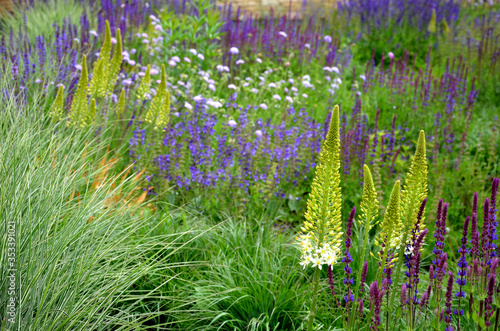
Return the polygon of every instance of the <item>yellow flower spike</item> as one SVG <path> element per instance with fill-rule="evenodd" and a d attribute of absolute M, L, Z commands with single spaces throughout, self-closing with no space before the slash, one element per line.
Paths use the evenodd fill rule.
<path fill-rule="evenodd" d="M 55 100 L 51 107 L 49 111 L 49 115 L 52 119 L 55 123 L 56 122 L 62 119 L 63 115 L 64 103 L 63 94 L 64 85 L 60 84 Z"/>
<path fill-rule="evenodd" d="M 449 33 L 450 31 L 450 29 L 447 23 L 446 19 L 443 19 L 443 32 L 445 35 Z"/>
<path fill-rule="evenodd" d="M 91 125 L 93 122 L 96 116 L 97 107 L 95 98 L 92 98 L 86 115 L 84 121 L 84 125 Z"/>
<path fill-rule="evenodd" d="M 428 27 L 428 31 L 432 33 L 435 33 L 436 31 L 436 19 L 437 21 L 435 9 L 433 9 L 432 16 Z"/>
<path fill-rule="evenodd" d="M 99 57 L 94 64 L 94 68 L 92 78 L 90 82 L 89 89 L 89 94 L 96 97 L 102 97 L 106 95 L 108 77 L 111 49 L 111 32 L 109 23 L 106 19 L 105 38 L 103 44 L 99 53 Z"/>
<path fill-rule="evenodd" d="M 79 126 L 84 123 L 82 123 L 83 118 L 87 110 L 87 96 L 88 74 L 86 61 L 86 57 L 84 53 L 82 61 L 82 71 L 79 83 L 73 99 L 69 114 L 69 120 L 68 125 L 74 125 Z"/>
<path fill-rule="evenodd" d="M 363 193 L 361 205 L 361 217 L 358 221 L 367 228 L 367 231 L 370 231 L 374 224 L 372 222 L 378 215 L 378 205 L 377 194 L 369 167 L 365 163 L 364 168 L 364 180 Z"/>
<path fill-rule="evenodd" d="M 322 147 L 319 158 L 319 163 L 316 169 L 316 173 L 311 186 L 311 191 L 307 204 L 304 225 L 305 229 L 314 227 L 314 231 L 312 231 L 310 240 L 315 249 L 327 243 L 337 256 L 340 256 L 341 232 L 341 205 L 340 174 L 340 158 L 339 107 L 335 106 L 333 112 L 328 133 Z"/>
<path fill-rule="evenodd" d="M 166 89 L 166 74 L 164 65 L 162 65 L 162 70 L 161 81 L 158 88 L 157 92 L 151 103 L 150 108 L 145 117 L 145 121 L 153 124 L 156 131 L 159 128 L 163 128 L 168 122 L 168 115 L 170 108 L 170 99 L 168 91 Z"/>
<path fill-rule="evenodd" d="M 145 100 L 147 99 L 146 95 L 150 93 L 150 89 L 151 83 L 150 74 L 151 66 L 148 64 L 145 74 L 139 85 L 137 92 L 137 98 L 140 100 Z"/>
<path fill-rule="evenodd" d="M 401 221 L 400 220 L 400 181 L 398 180 L 395 184 L 392 190 L 386 212 L 381 227 L 381 231 L 378 243 L 386 245 L 382 248 L 383 252 L 381 258 L 385 257 L 390 247 L 391 248 L 395 248 L 395 243 L 392 239 L 394 234 L 398 234 L 397 230 Z"/>
<path fill-rule="evenodd" d="M 120 94 L 116 109 L 116 114 L 119 115 L 123 114 L 125 109 L 125 89 L 122 89 Z"/>
<path fill-rule="evenodd" d="M 107 72 L 106 91 L 106 95 L 112 92 L 114 86 L 120 70 L 123 59 L 122 52 L 122 42 L 121 33 L 120 29 L 117 29 L 116 34 L 116 38 L 117 42 L 115 48 L 114 55 L 110 62 L 109 67 L 109 71 Z"/>
<path fill-rule="evenodd" d="M 404 227 L 404 236 L 409 237 L 410 233 L 413 228 L 416 221 L 418 212 L 422 202 L 427 196 L 427 175 L 428 171 L 426 159 L 426 143 L 424 130 L 422 130 L 419 135 L 416 152 L 411 164 L 401 195 L 402 208 L 401 211 L 401 217 Z M 421 228 L 424 223 L 421 219 Z"/>

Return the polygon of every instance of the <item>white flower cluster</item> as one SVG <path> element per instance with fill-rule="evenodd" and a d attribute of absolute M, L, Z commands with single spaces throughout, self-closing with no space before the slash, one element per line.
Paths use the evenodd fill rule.
<path fill-rule="evenodd" d="M 340 248 L 336 246 L 332 246 L 328 244 L 323 244 L 319 247 L 314 247 L 313 243 L 311 240 L 312 236 L 308 234 L 306 235 L 301 235 L 296 239 L 299 244 L 299 248 L 302 254 L 300 264 L 305 268 L 310 265 L 313 267 L 317 267 L 321 270 L 323 265 L 332 265 L 336 264 L 340 257 L 341 253 Z"/>

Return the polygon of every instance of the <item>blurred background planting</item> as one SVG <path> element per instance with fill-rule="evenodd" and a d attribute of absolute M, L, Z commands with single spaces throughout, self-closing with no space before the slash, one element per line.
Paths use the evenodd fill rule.
<path fill-rule="evenodd" d="M 16 221 L 18 309 L 15 325 L 5 321 L 7 278 L 0 277 L 0 323 L 2 330 L 167 330 L 291 330 L 305 328 L 311 295 L 308 285 L 313 273 L 298 266 L 299 252 L 294 246 L 294 236 L 303 219 L 320 151 L 327 134 L 334 104 L 340 107 L 340 166 L 343 224 L 353 206 L 360 206 L 364 163 L 370 167 L 382 218 L 395 182 L 404 181 L 421 129 L 426 132 L 428 168 L 427 224 L 432 232 L 439 199 L 449 202 L 445 251 L 451 264 L 457 264 L 462 224 L 471 209 L 475 191 L 481 201 L 491 194 L 491 180 L 499 175 L 500 131 L 500 4 L 489 1 L 415 0 L 343 0 L 335 2 L 276 3 L 264 1 L 247 11 L 234 4 L 200 0 L 31 0 L 14 2 L 14 6 L 0 12 L 0 215 L 2 229 L 12 220 Z M 331 311 L 335 305 L 327 290 L 319 292 L 316 323 L 326 331 L 343 324 Z M 0 240 L 0 270 L 6 275 L 7 238 Z M 431 260 L 422 252 L 422 268 L 427 269 Z M 335 266 L 333 274 L 342 273 L 342 266 Z M 361 253 L 352 248 L 353 261 Z M 327 289 L 325 269 L 322 286 Z"/>

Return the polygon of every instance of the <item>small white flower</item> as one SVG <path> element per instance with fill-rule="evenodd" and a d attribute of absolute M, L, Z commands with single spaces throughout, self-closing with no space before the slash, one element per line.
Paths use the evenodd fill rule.
<path fill-rule="evenodd" d="M 130 60 L 128 62 L 129 65 L 134 66 L 136 63 L 136 61 Z"/>
<path fill-rule="evenodd" d="M 193 96 L 193 100 L 197 102 L 199 102 L 203 100 L 204 99 L 202 95 L 198 95 L 194 97 Z"/>
<path fill-rule="evenodd" d="M 258 92 L 259 91 L 255 88 L 253 88 L 252 87 L 251 92 L 257 94 Z"/>
<path fill-rule="evenodd" d="M 293 85 L 294 84 L 294 80 L 295 79 L 291 78 L 287 81 L 289 81 L 289 83 Z"/>
<path fill-rule="evenodd" d="M 278 94 L 274 94 L 276 95 L 273 95 L 273 98 L 277 100 L 281 100 L 281 98 Z"/>
<path fill-rule="evenodd" d="M 286 96 L 285 98 L 288 102 L 293 103 L 293 99 L 289 96 Z"/>
<path fill-rule="evenodd" d="M 305 75 L 302 77 L 304 81 L 310 81 L 310 79 L 311 79 L 309 75 Z"/>
<path fill-rule="evenodd" d="M 149 43 L 149 40 L 148 39 L 144 39 L 143 38 L 142 43 L 147 44 Z"/>
<path fill-rule="evenodd" d="M 263 136 L 263 134 L 261 130 L 256 130 L 255 133 L 256 136 L 260 138 L 264 137 Z"/>
<path fill-rule="evenodd" d="M 184 61 L 188 63 L 191 63 L 191 60 L 189 58 L 185 57 L 184 56 Z"/>
<path fill-rule="evenodd" d="M 287 34 L 283 31 L 280 31 L 279 34 L 280 35 L 285 38 L 287 38 Z"/>
<path fill-rule="evenodd" d="M 216 88 L 214 84 L 209 84 L 208 88 L 213 91 L 215 92 L 216 90 Z"/>
<path fill-rule="evenodd" d="M 93 35 L 96 37 L 98 37 L 98 33 L 96 31 L 92 30 L 89 32 L 92 36 Z"/>
<path fill-rule="evenodd" d="M 197 53 L 196 49 L 190 49 L 189 52 L 191 52 L 193 55 L 197 55 Z"/>
<path fill-rule="evenodd" d="M 200 60 L 204 60 L 205 58 L 203 54 L 199 53 L 197 56 Z"/>
<path fill-rule="evenodd" d="M 303 46 L 306 48 L 310 49 L 310 45 L 311 44 L 307 43 Z"/>
<path fill-rule="evenodd" d="M 191 104 L 186 101 L 184 104 L 184 107 L 190 110 L 194 109 L 193 108 Z"/>
<path fill-rule="evenodd" d="M 178 56 L 174 56 L 173 58 L 172 56 L 172 60 L 178 63 L 181 62 L 180 58 Z"/>
<path fill-rule="evenodd" d="M 131 50 L 130 53 L 131 54 L 135 54 L 137 51 L 135 48 Z"/>
<path fill-rule="evenodd" d="M 37 83 L 41 83 L 42 82 L 41 79 L 36 79 L 35 82 Z"/>
<path fill-rule="evenodd" d="M 294 85 L 291 89 L 291 91 L 296 92 L 298 92 L 298 90 Z"/>
<path fill-rule="evenodd" d="M 390 53 L 389 51 L 388 56 L 391 60 L 394 58 L 394 54 L 391 52 Z"/>
<path fill-rule="evenodd" d="M 163 31 L 163 29 L 161 25 L 157 24 L 155 27 L 155 30 L 158 31 Z"/>
<path fill-rule="evenodd" d="M 261 103 L 259 106 L 261 108 L 265 110 L 269 109 L 268 108 L 266 104 L 265 103 Z"/>
<path fill-rule="evenodd" d="M 337 84 L 333 83 L 331 85 L 332 89 L 337 89 L 338 91 L 339 87 Z"/>
<path fill-rule="evenodd" d="M 73 40 L 78 43 L 80 43 L 80 39 L 78 38 L 74 38 Z"/>
<path fill-rule="evenodd" d="M 244 87 L 248 87 L 250 84 L 247 82 L 246 82 L 241 85 Z"/>
<path fill-rule="evenodd" d="M 302 93 L 302 97 L 307 98 L 308 98 L 308 95 L 304 93 L 303 95 Z"/>
<path fill-rule="evenodd" d="M 339 78 L 335 78 L 334 81 L 336 84 L 341 85 L 342 84 L 342 80 Z"/>
<path fill-rule="evenodd" d="M 323 70 L 330 72 L 332 71 L 332 68 L 327 66 L 326 66 L 322 68 L 324 69 Z"/>
<path fill-rule="evenodd" d="M 237 122 L 234 120 L 229 120 L 228 123 L 229 126 L 233 128 L 235 128 L 237 126 Z"/>
<path fill-rule="evenodd" d="M 363 79 L 361 80 L 366 81 L 366 77 L 367 76 L 363 75 L 358 76 L 361 78 L 359 79 Z"/>
<path fill-rule="evenodd" d="M 278 86 L 274 83 L 270 83 L 269 82 L 268 87 L 272 88 L 276 88 Z"/>
<path fill-rule="evenodd" d="M 132 80 L 130 78 L 122 80 L 122 85 L 127 86 L 133 85 L 131 84 L 133 83 Z"/>
<path fill-rule="evenodd" d="M 324 41 L 327 43 L 331 43 L 332 41 L 332 40 L 331 36 L 327 35 L 324 36 Z"/>
<path fill-rule="evenodd" d="M 331 70 L 337 74 L 341 73 L 340 72 L 339 69 L 335 66 L 330 68 L 332 69 Z"/>
<path fill-rule="evenodd" d="M 235 90 L 238 88 L 233 84 L 229 84 L 228 87 L 230 89 L 234 89 Z"/>
<path fill-rule="evenodd" d="M 239 53 L 239 49 L 236 47 L 231 47 L 230 49 L 230 53 L 234 55 L 238 54 Z"/>
<path fill-rule="evenodd" d="M 256 62 L 261 63 L 262 63 L 262 61 L 259 57 L 258 59 L 257 57 Z"/>
<path fill-rule="evenodd" d="M 77 70 L 81 71 L 82 69 L 82 65 L 78 64 L 74 66 Z"/>
<path fill-rule="evenodd" d="M 312 259 L 312 263 L 313 267 L 318 267 L 321 271 L 322 267 L 322 260 L 320 258 L 316 258 L 316 257 Z"/>
<path fill-rule="evenodd" d="M 236 65 L 244 64 L 245 62 L 245 61 L 241 59 L 236 61 Z"/>
<path fill-rule="evenodd" d="M 147 33 L 143 33 L 140 35 L 144 38 L 148 38 L 148 34 Z"/>
<path fill-rule="evenodd" d="M 309 81 L 303 81 L 303 83 L 304 87 L 309 88 L 314 88 L 314 84 L 313 86 Z"/>
<path fill-rule="evenodd" d="M 114 44 L 118 43 L 117 42 L 116 38 L 112 37 L 111 39 L 111 43 Z"/>
<path fill-rule="evenodd" d="M 176 62 L 172 60 L 169 60 L 168 63 L 170 66 L 176 66 Z"/>
<path fill-rule="evenodd" d="M 145 76 L 145 72 L 140 72 L 139 71 L 138 76 L 143 77 Z"/>
<path fill-rule="evenodd" d="M 151 75 L 155 75 L 159 73 L 158 69 L 152 68 L 150 71 L 150 73 Z"/>

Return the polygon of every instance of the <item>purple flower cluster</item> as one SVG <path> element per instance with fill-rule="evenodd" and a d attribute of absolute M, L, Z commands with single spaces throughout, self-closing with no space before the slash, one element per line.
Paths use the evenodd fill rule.
<path fill-rule="evenodd" d="M 356 210 L 356 207 L 353 207 L 349 216 L 346 227 L 346 232 L 345 249 L 344 256 L 342 261 L 345 265 L 344 267 L 345 277 L 343 282 L 346 286 L 347 290 L 346 294 L 344 297 L 345 302 L 349 307 L 349 303 L 354 301 L 354 296 L 350 288 L 350 286 L 353 284 L 352 269 L 349 264 L 353 261 L 350 253 L 352 232 L 353 222 Z"/>
<path fill-rule="evenodd" d="M 345 0 L 339 3 L 339 8 L 341 12 L 347 15 L 349 19 L 356 18 L 360 20 L 361 26 L 364 33 L 370 33 L 389 28 L 398 29 L 405 25 L 409 26 L 416 30 L 422 31 L 426 31 L 432 16 L 434 9 L 436 13 L 437 22 L 441 22 L 444 18 L 449 24 L 457 21 L 460 11 L 460 5 L 452 0 L 370 0 Z"/>
<path fill-rule="evenodd" d="M 257 107 L 238 107 L 239 117 L 226 123 L 208 112 L 205 100 L 199 100 L 192 111 L 180 113 L 178 118 L 172 117 L 170 125 L 164 129 L 160 142 L 154 141 L 152 133 L 146 132 L 145 145 L 161 144 L 159 153 L 152 157 L 156 171 L 153 176 L 159 180 L 166 180 L 174 184 L 177 189 L 191 190 L 196 187 L 210 189 L 225 187 L 232 190 L 241 190 L 245 193 L 265 194 L 268 189 L 273 190 L 275 196 L 285 197 L 285 187 L 294 187 L 307 180 L 309 174 L 316 164 L 316 157 L 320 150 L 323 139 L 321 125 L 311 118 L 305 109 L 296 110 L 290 105 L 282 122 L 274 125 L 270 120 L 257 119 L 254 123 L 249 120 L 249 112 L 256 111 Z M 133 158 L 137 163 L 142 157 L 135 152 L 138 138 L 134 137 L 130 143 Z M 143 131 L 136 129 L 136 135 Z"/>

